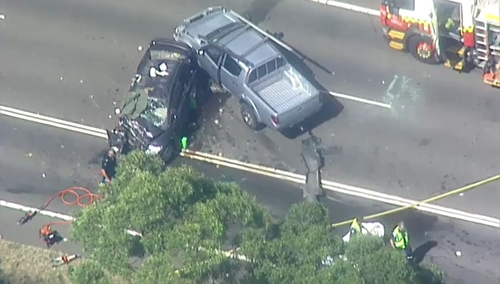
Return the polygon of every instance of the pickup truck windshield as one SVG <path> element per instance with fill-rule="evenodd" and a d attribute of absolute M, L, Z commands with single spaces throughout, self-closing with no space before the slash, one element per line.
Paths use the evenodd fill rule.
<path fill-rule="evenodd" d="M 281 57 L 277 57 L 267 62 L 252 70 L 248 78 L 248 84 L 250 84 L 260 79 L 282 67 L 286 65 L 286 61 Z"/>

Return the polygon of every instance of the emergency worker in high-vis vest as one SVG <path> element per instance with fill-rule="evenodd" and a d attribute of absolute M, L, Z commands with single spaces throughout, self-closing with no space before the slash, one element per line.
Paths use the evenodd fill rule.
<path fill-rule="evenodd" d="M 409 235 L 406 229 L 404 222 L 400 222 L 394 229 L 392 233 L 392 236 L 390 240 L 391 245 L 398 250 L 406 252 L 405 253 L 407 258 L 410 260 L 413 258 L 412 255 L 412 249 L 410 245 L 410 242 Z"/>
<path fill-rule="evenodd" d="M 359 221 L 359 218 L 354 218 L 351 224 L 350 229 L 350 235 L 351 239 L 353 236 L 358 236 L 362 234 L 362 230 L 361 225 Z"/>

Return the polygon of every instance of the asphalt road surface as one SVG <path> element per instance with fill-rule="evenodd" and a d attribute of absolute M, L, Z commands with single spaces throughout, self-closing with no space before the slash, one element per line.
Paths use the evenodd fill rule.
<path fill-rule="evenodd" d="M 0 129 L 10 134 L 0 136 L 0 199 L 18 203 L 27 206 L 37 207 L 44 203 L 51 195 L 63 189 L 74 186 L 82 186 L 94 190 L 99 180 L 99 162 L 105 144 L 104 140 L 47 127 L 40 127 L 31 123 L 10 118 L 0 117 Z M 500 261 L 500 242 L 498 238 L 498 230 L 412 211 L 407 211 L 378 219 L 389 230 L 400 220 L 404 220 L 409 228 L 413 247 L 434 241 L 438 244 L 428 252 L 423 260 L 435 263 L 448 274 L 451 283 L 473 283 L 484 284 L 495 283 L 500 277 L 497 268 Z M 246 191 L 252 195 L 277 218 L 283 217 L 292 204 L 300 202 L 302 198 L 302 190 L 295 185 L 264 177 L 179 158 L 174 165 L 187 164 L 215 179 L 238 183 Z M 17 227 L 16 222 L 24 213 L 0 207 L 0 234 L 6 239 L 32 245 L 41 245 L 37 238 L 37 231 L 42 225 L 56 220 L 38 215 L 31 223 Z M 329 209 L 332 222 L 344 221 L 358 215 L 364 216 L 390 209 L 385 205 L 360 199 L 354 199 L 343 196 L 335 196 L 341 201 L 322 200 Z M 56 198 L 46 210 L 69 214 L 80 208 L 66 206 Z M 78 251 L 78 246 L 70 243 L 63 243 L 56 248 L 71 253 Z M 67 227 L 56 227 L 63 235 L 67 235 Z M 343 234 L 347 227 L 341 227 L 338 234 Z M 462 257 L 455 256 L 456 251 L 461 251 Z"/>
<path fill-rule="evenodd" d="M 325 178 L 415 199 L 421 199 L 441 193 L 499 172 L 500 144 L 498 91 L 483 85 L 476 74 L 458 74 L 442 67 L 421 65 L 408 55 L 390 50 L 381 38 L 376 18 L 299 0 L 265 1 L 142 1 L 89 0 L 85 1 L 41 0 L 34 2 L 13 0 L 3 4 L 2 12 L 7 18 L 0 22 L 0 90 L 2 94 L 2 104 L 99 127 L 109 127 L 113 120 L 110 116 L 115 103 L 121 99 L 141 55 L 137 46 L 145 46 L 153 36 L 169 36 L 175 26 L 184 18 L 210 5 L 224 5 L 252 15 L 253 21 L 274 32 L 282 32 L 285 40 L 307 57 L 305 61 L 325 89 L 393 105 L 390 109 L 344 100 L 333 102 L 310 124 L 314 134 L 322 139 L 326 157 Z M 211 114 L 200 134 L 198 148 L 204 151 L 223 152 L 226 156 L 297 171 L 304 171 L 300 155 L 300 141 L 305 135 L 290 139 L 270 130 L 254 133 L 243 126 L 237 104 L 219 95 L 205 110 Z M 500 216 L 496 202 L 500 197 L 498 187 L 492 184 L 466 194 L 467 198 L 455 197 L 438 202 L 446 206 L 496 217 Z M 364 2 L 354 0 L 352 4 L 366 6 Z M 368 8 L 377 9 L 378 3 L 372 4 Z M 387 91 L 394 79 L 394 87 Z"/>
<path fill-rule="evenodd" d="M 145 46 L 153 36 L 169 36 L 177 23 L 184 18 L 210 5 L 224 5 L 251 14 L 252 19 L 273 32 L 283 32 L 285 40 L 307 57 L 306 62 L 321 85 L 328 90 L 392 104 L 390 109 L 343 100 L 332 102 L 312 132 L 322 138 L 327 162 L 324 175 L 329 179 L 416 199 L 428 197 L 499 172 L 499 107 L 498 92 L 482 85 L 477 74 L 457 74 L 442 67 L 420 65 L 408 55 L 390 50 L 381 39 L 376 18 L 297 0 L 269 1 L 163 1 L 119 2 L 112 0 L 67 1 L 57 0 L 33 1 L 12 1 L 2 3 L 1 12 L 7 16 L 0 23 L 0 78 L 1 104 L 99 127 L 109 127 L 114 120 L 109 116 L 115 103 L 121 99 L 141 55 L 137 46 Z M 0 199 L 37 207 L 53 193 L 70 186 L 81 185 L 91 188 L 97 183 L 99 156 L 106 143 L 101 140 L 2 118 L 0 122 Z M 230 157 L 300 171 L 304 168 L 299 155 L 301 136 L 292 140 L 270 130 L 254 133 L 245 129 L 239 116 L 239 107 L 231 100 L 219 95 L 205 109 L 205 124 L 195 145 L 205 151 L 221 152 Z M 450 221 L 439 221 L 431 228 L 438 245 L 430 254 L 444 249 L 436 258 L 455 278 L 471 279 L 497 267 L 498 245 L 491 243 L 498 231 Z M 500 217 L 497 201 L 500 196 L 498 187 L 494 184 L 444 201 L 440 203 L 457 209 Z M 286 205 L 300 200 L 300 190 L 295 195 L 277 184 L 274 189 L 253 193 L 278 215 L 286 211 Z M 51 209 L 61 212 L 69 210 L 56 201 Z M 452 244 L 462 250 L 463 257 L 455 259 Z M 378 5 L 367 6 L 354 0 L 352 4 L 376 9 Z M 393 90 L 387 88 L 397 75 Z M 210 166 L 204 166 L 203 171 L 215 170 Z M 289 194 L 293 201 L 284 201 Z"/>

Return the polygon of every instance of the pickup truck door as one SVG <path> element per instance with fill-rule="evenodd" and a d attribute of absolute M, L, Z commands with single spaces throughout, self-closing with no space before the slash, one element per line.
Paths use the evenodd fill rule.
<path fill-rule="evenodd" d="M 243 78 L 240 76 L 243 70 L 238 64 L 231 56 L 226 54 L 224 57 L 224 61 L 221 67 L 220 74 L 220 82 L 222 87 L 226 89 L 230 93 L 239 96 L 243 91 Z"/>
<path fill-rule="evenodd" d="M 212 79 L 218 83 L 220 83 L 219 72 L 219 68 L 222 58 L 223 52 L 216 47 L 210 46 L 203 49 L 203 54 L 199 55 L 199 63 L 201 68 L 207 72 Z"/>

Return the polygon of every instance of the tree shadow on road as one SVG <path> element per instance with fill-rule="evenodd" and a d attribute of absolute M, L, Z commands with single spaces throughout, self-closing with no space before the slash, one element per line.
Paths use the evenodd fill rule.
<path fill-rule="evenodd" d="M 268 13 L 269 15 L 270 11 L 274 9 L 282 0 L 255 0 L 251 2 L 250 8 L 243 13 L 244 16 L 255 24 L 258 24 L 264 21 L 269 18 Z"/>

